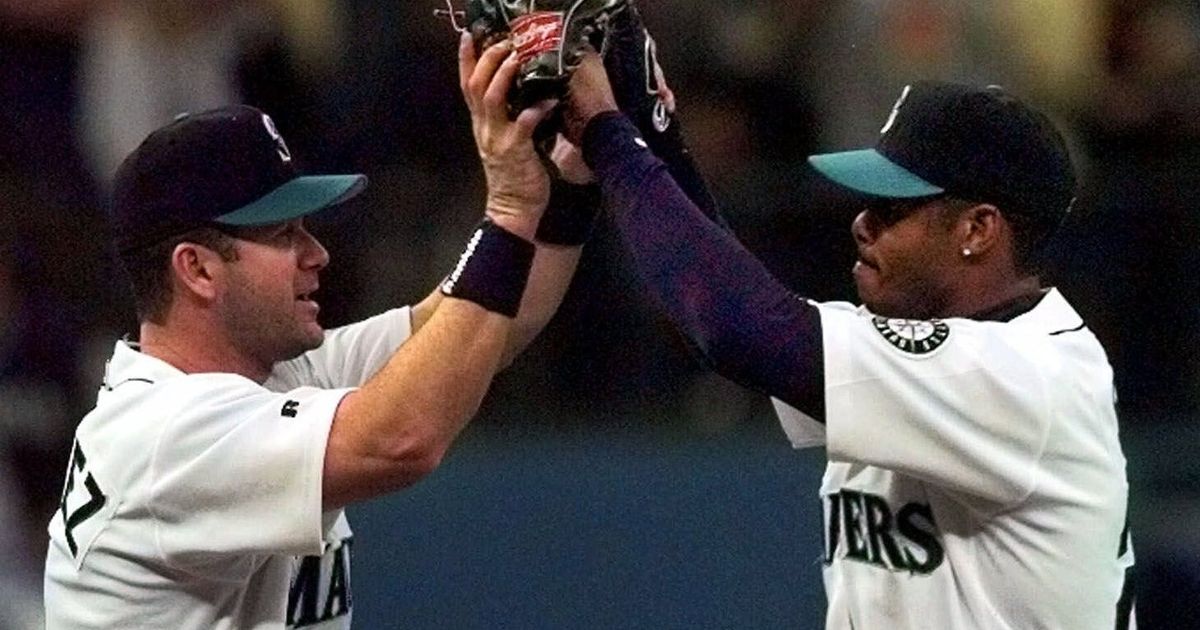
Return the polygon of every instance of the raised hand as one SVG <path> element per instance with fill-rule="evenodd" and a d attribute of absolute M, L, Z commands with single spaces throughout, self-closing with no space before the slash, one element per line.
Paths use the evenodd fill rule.
<path fill-rule="evenodd" d="M 596 53 L 590 52 L 584 55 L 571 80 L 564 116 L 563 134 L 569 142 L 578 147 L 582 147 L 582 138 L 588 122 L 596 115 L 608 111 L 617 111 L 617 105 L 602 61 Z"/>
<path fill-rule="evenodd" d="M 474 136 L 488 185 L 487 214 L 496 224 L 517 235 L 532 239 L 539 219 L 549 199 L 549 176 L 534 147 L 533 131 L 556 105 L 556 101 L 543 101 L 518 113 L 515 119 L 510 119 L 506 97 L 520 64 L 507 41 L 490 46 L 477 58 L 470 34 L 464 34 L 460 40 L 459 53 L 460 87 L 471 115 Z"/>
<path fill-rule="evenodd" d="M 575 145 L 569 142 L 563 135 L 559 134 L 551 151 L 549 157 L 559 171 L 559 176 L 567 183 L 578 185 L 595 184 L 595 176 L 585 162 L 580 149 Z"/>

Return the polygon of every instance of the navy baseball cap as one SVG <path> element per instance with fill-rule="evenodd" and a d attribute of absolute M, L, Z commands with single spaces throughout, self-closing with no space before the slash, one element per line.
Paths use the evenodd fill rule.
<path fill-rule="evenodd" d="M 947 194 L 970 201 L 993 203 L 1003 210 L 1046 224 L 1058 224 L 1068 213 L 1075 196 L 1076 180 L 1064 139 L 1046 117 L 997 86 L 978 87 L 944 82 L 919 82 L 905 87 L 887 120 L 875 148 L 810 156 L 809 163 L 821 174 L 840 185 L 863 194 L 882 198 L 905 199 Z"/>
<path fill-rule="evenodd" d="M 150 134 L 125 160 L 116 174 L 111 211 L 117 251 L 125 253 L 204 226 L 254 226 L 285 222 L 341 203 L 362 192 L 367 182 L 365 175 L 302 175 L 270 116 L 253 107 L 236 105 L 196 114 L 181 114 L 170 124 Z"/>

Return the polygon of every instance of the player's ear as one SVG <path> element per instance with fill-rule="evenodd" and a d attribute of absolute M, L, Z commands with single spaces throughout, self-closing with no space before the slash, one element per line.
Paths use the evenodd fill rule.
<path fill-rule="evenodd" d="M 960 248 L 966 257 L 982 255 L 995 249 L 1002 241 L 1005 228 L 1002 212 L 994 205 L 986 203 L 970 204 L 970 206 L 961 213 L 957 228 L 958 235 L 961 241 Z"/>
<path fill-rule="evenodd" d="M 217 252 L 198 244 L 185 241 L 177 245 L 171 253 L 170 263 L 174 284 L 189 296 L 206 301 L 214 300 L 217 295 L 217 281 L 225 273 L 221 257 Z"/>

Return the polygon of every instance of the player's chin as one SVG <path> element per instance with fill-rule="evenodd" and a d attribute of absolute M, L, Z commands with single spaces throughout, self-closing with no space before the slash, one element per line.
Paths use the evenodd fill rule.
<path fill-rule="evenodd" d="M 875 306 L 883 302 L 883 292 L 880 282 L 878 271 L 860 263 L 855 266 L 853 276 L 860 302 L 868 307 L 873 312 L 877 312 Z"/>
<path fill-rule="evenodd" d="M 325 331 L 316 321 L 309 321 L 301 323 L 300 328 L 295 337 L 292 346 L 291 359 L 305 352 L 319 348 L 323 344 L 325 337 Z"/>
<path fill-rule="evenodd" d="M 317 349 L 323 344 L 324 338 L 324 332 L 318 328 L 315 332 L 306 328 L 306 329 L 292 337 L 285 345 L 280 347 L 278 353 L 275 358 L 276 361 L 285 361 L 294 359 L 309 351 Z"/>
<path fill-rule="evenodd" d="M 318 318 L 319 308 L 315 302 L 311 301 L 300 301 L 300 307 L 296 315 L 297 323 L 300 330 L 299 335 L 305 339 L 308 344 L 316 344 L 312 347 L 317 347 L 323 342 L 324 336 L 324 330 L 318 322 Z"/>
<path fill-rule="evenodd" d="M 304 340 L 305 350 L 312 350 L 318 348 L 323 344 L 325 337 L 325 331 L 317 322 L 308 322 L 304 329 Z"/>
<path fill-rule="evenodd" d="M 868 309 L 872 314 L 888 318 L 904 318 L 904 307 L 888 295 L 887 291 L 877 284 L 858 280 L 856 275 L 856 284 L 860 303 Z"/>

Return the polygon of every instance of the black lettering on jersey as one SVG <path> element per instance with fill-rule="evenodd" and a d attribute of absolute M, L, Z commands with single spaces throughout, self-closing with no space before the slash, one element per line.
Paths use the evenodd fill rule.
<path fill-rule="evenodd" d="M 864 494 L 864 505 L 868 539 L 870 546 L 872 563 L 885 568 L 889 566 L 899 569 L 906 569 L 907 565 L 892 534 L 892 514 L 885 500 L 880 497 L 869 494 Z M 882 556 L 886 552 L 886 559 Z"/>
<path fill-rule="evenodd" d="M 1116 620 L 1115 626 L 1116 630 L 1128 630 L 1134 627 L 1132 621 L 1135 616 L 1134 611 L 1136 607 L 1136 601 L 1133 566 L 1125 570 L 1122 590 L 1117 603 Z"/>
<path fill-rule="evenodd" d="M 308 625 L 313 625 L 319 621 L 316 612 L 320 582 L 321 556 L 306 556 L 301 559 L 299 568 L 289 591 L 289 597 L 287 623 L 289 627 L 300 627 Z"/>
<path fill-rule="evenodd" d="M 1130 566 L 1125 570 L 1122 590 L 1117 603 L 1116 620 L 1115 629 L 1120 630 L 1127 630 L 1133 626 L 1132 620 L 1135 616 L 1133 612 L 1136 606 L 1135 598 L 1134 567 Z M 1131 551 L 1132 543 L 1129 519 L 1127 514 L 1118 547 L 1118 559 L 1124 558 Z"/>
<path fill-rule="evenodd" d="M 846 543 L 846 558 L 868 561 L 867 544 L 863 535 L 863 512 L 862 494 L 853 491 L 845 490 L 841 493 L 843 498 L 843 518 Z"/>
<path fill-rule="evenodd" d="M 909 540 L 924 553 L 925 559 L 921 562 L 907 547 L 904 552 L 908 567 L 913 573 L 930 574 L 940 566 L 944 559 L 944 550 L 938 538 L 938 531 L 929 505 L 911 503 L 904 506 L 897 515 L 897 528 L 900 534 Z"/>
<path fill-rule="evenodd" d="M 907 353 L 919 355 L 928 354 L 944 344 L 950 334 L 950 328 L 946 323 L 940 320 L 927 320 L 889 319 L 877 316 L 873 318 L 872 322 L 875 328 L 890 344 Z"/>
<path fill-rule="evenodd" d="M 323 615 L 327 619 L 346 614 L 352 607 L 349 571 L 347 556 L 349 549 L 349 539 L 344 544 L 336 549 L 329 585 L 329 590 Z"/>
<path fill-rule="evenodd" d="M 1131 534 L 1129 518 L 1127 514 L 1120 537 L 1117 556 L 1119 559 L 1126 555 L 1131 545 Z"/>
<path fill-rule="evenodd" d="M 292 418 L 296 417 L 298 413 L 299 402 L 294 400 L 287 400 L 284 404 L 281 410 L 281 416 Z"/>
<path fill-rule="evenodd" d="M 840 494 L 833 494 L 826 497 L 829 502 L 828 513 L 828 519 L 826 539 L 826 549 L 825 564 L 831 564 L 835 558 L 837 549 L 840 539 L 841 508 L 842 498 Z"/>
<path fill-rule="evenodd" d="M 287 626 L 292 629 L 315 625 L 349 613 L 353 606 L 350 582 L 350 552 L 353 538 L 347 538 L 323 556 L 308 556 L 302 558 L 290 589 L 287 610 Z"/>
<path fill-rule="evenodd" d="M 876 495 L 844 489 L 839 492 L 826 496 L 827 505 L 826 544 L 825 564 L 830 564 L 838 558 L 838 546 L 845 545 L 844 558 L 873 565 L 888 570 L 927 574 L 937 569 L 944 560 L 944 552 L 930 506 L 926 504 L 908 503 L 895 513 L 884 498 Z"/>
<path fill-rule="evenodd" d="M 64 489 L 60 500 L 59 507 L 64 523 L 65 535 L 66 542 L 73 557 L 78 555 L 78 545 L 73 534 L 75 529 L 86 520 L 101 510 L 107 502 L 107 498 L 101 490 L 92 473 L 86 470 L 86 457 L 76 440 L 68 468 Z M 88 493 L 88 500 L 73 511 L 68 512 L 68 499 L 75 487 L 77 477 L 83 479 L 83 485 Z"/>

